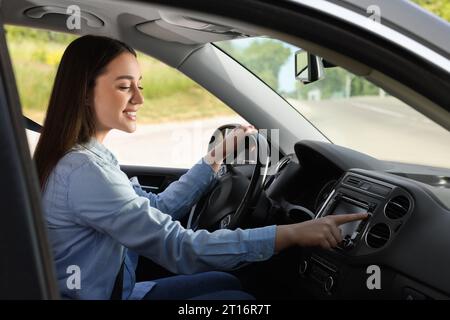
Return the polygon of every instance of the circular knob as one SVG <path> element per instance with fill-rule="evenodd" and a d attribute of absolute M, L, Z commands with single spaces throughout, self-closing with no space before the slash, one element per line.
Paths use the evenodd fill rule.
<path fill-rule="evenodd" d="M 325 291 L 329 293 L 332 289 L 335 283 L 334 282 L 334 278 L 332 276 L 328 276 L 325 281 L 324 286 Z"/>
<path fill-rule="evenodd" d="M 306 273 L 308 266 L 308 264 L 306 260 L 302 260 L 300 263 L 299 269 L 299 273 L 302 275 Z"/>

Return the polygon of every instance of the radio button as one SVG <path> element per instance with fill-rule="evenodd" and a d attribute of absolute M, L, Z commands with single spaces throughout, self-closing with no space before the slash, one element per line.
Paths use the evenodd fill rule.
<path fill-rule="evenodd" d="M 355 243 L 351 240 L 353 239 L 348 238 L 344 238 L 341 244 L 341 247 L 345 249 L 352 249 L 355 245 Z"/>

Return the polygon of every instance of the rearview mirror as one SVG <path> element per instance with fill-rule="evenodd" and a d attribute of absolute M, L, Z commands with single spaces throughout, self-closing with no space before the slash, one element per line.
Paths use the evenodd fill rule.
<path fill-rule="evenodd" d="M 324 75 L 324 67 L 322 58 L 314 55 L 303 50 L 298 50 L 295 54 L 295 78 L 304 84 L 311 83 L 323 79 Z"/>

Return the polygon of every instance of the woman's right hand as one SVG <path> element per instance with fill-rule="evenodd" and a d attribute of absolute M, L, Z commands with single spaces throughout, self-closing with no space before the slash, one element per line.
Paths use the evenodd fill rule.
<path fill-rule="evenodd" d="M 227 158 L 230 154 L 232 155 L 236 151 L 240 152 L 239 147 L 244 147 L 244 141 L 245 137 L 255 134 L 258 132 L 253 125 L 240 125 L 228 133 L 222 142 L 217 145 L 210 151 L 207 154 L 204 158 L 206 163 L 210 164 L 214 171 L 216 172 L 218 171 L 223 160 Z"/>
<path fill-rule="evenodd" d="M 288 247 L 295 245 L 305 247 L 320 247 L 326 249 L 335 248 L 342 240 L 342 234 L 339 226 L 346 223 L 359 220 L 363 220 L 368 217 L 368 213 L 363 213 L 359 214 L 355 214 L 333 215 L 327 216 L 317 219 L 295 224 L 277 226 L 275 246 L 275 252 L 278 252 Z"/>

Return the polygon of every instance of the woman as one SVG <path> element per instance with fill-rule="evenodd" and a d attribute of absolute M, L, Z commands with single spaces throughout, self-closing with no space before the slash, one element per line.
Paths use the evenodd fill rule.
<path fill-rule="evenodd" d="M 136 128 L 136 113 L 143 104 L 140 83 L 141 75 L 135 51 L 120 41 L 98 36 L 83 36 L 72 42 L 65 51 L 57 72 L 42 133 L 35 152 L 35 159 L 43 195 L 43 204 L 56 266 L 57 279 L 64 298 L 97 299 L 121 298 L 128 299 L 251 298 L 240 290 L 239 282 L 233 276 L 220 272 L 205 272 L 213 270 L 230 270 L 243 263 L 268 259 L 276 252 L 292 245 L 334 247 L 342 240 L 338 224 L 365 218 L 365 214 L 329 217 L 287 226 L 273 226 L 244 230 L 219 230 L 215 232 L 185 230 L 178 221 L 214 182 L 219 163 L 216 158 L 224 153 L 214 151 L 208 154 L 162 193 L 157 195 L 143 191 L 137 183 L 131 183 L 121 170 L 115 157 L 101 142 L 112 128 L 132 133 Z M 148 257 L 172 272 L 186 274 L 199 273 L 192 276 L 180 276 L 149 282 L 135 284 L 134 271 L 137 255 L 132 252 Z M 255 130 L 249 126 L 238 129 L 236 134 L 239 140 Z M 71 283 L 71 270 L 79 270 L 80 283 Z M 215 150 L 223 150 L 220 144 Z"/>

